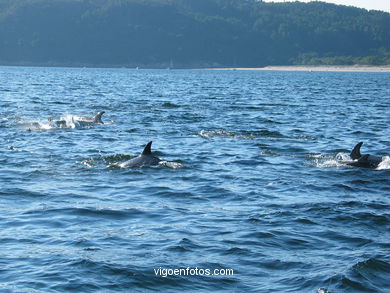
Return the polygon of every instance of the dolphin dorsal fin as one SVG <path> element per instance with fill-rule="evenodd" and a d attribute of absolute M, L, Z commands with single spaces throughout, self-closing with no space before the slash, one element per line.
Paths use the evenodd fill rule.
<path fill-rule="evenodd" d="M 94 122 L 97 123 L 102 123 L 103 125 L 103 121 L 101 119 L 102 115 L 106 112 L 102 111 L 100 112 L 98 112 L 96 116 L 94 118 Z"/>
<path fill-rule="evenodd" d="M 150 141 L 145 147 L 142 153 L 142 155 L 151 155 L 152 153 L 151 154 L 151 149 L 152 141 Z"/>
<path fill-rule="evenodd" d="M 358 159 L 362 156 L 360 152 L 360 149 L 363 143 L 364 142 L 359 142 L 353 149 L 350 154 L 350 156 L 353 160 Z"/>

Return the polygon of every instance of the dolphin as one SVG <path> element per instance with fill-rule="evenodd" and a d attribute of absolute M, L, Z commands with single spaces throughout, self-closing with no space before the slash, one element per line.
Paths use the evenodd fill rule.
<path fill-rule="evenodd" d="M 103 111 L 99 112 L 94 116 L 92 117 L 84 116 L 70 116 L 62 117 L 58 120 L 55 120 L 51 117 L 48 118 L 48 121 L 51 126 L 61 128 L 74 128 L 77 126 L 81 127 L 85 126 L 89 126 L 92 124 L 105 124 L 102 120 L 102 115 L 106 112 Z"/>
<path fill-rule="evenodd" d="M 162 160 L 157 157 L 152 155 L 151 149 L 152 141 L 148 142 L 143 151 L 140 155 L 135 158 L 129 160 L 118 164 L 118 166 L 122 168 L 141 167 L 147 166 L 158 165 L 161 161 Z"/>
<path fill-rule="evenodd" d="M 76 118 L 75 120 L 79 122 L 95 123 L 100 124 L 104 124 L 104 123 L 101 118 L 103 117 L 101 116 L 105 113 L 104 111 L 100 111 L 93 117 L 87 117 L 83 116 L 79 117 L 74 117 Z"/>
<path fill-rule="evenodd" d="M 53 120 L 52 116 L 51 118 L 50 116 L 48 119 L 49 124 L 55 127 L 64 128 L 67 126 L 66 120 Z"/>
<path fill-rule="evenodd" d="M 358 142 L 353 149 L 350 154 L 351 159 L 355 161 L 347 164 L 354 167 L 373 168 L 377 168 L 378 166 L 382 161 L 382 157 L 375 156 L 367 154 L 363 155 L 361 155 L 360 151 L 361 145 L 362 147 L 363 142 Z"/>
<path fill-rule="evenodd" d="M 72 123 L 74 127 L 71 128 L 78 128 L 89 127 L 94 124 L 104 124 L 104 123 L 101 118 L 102 118 L 102 115 L 106 112 L 102 111 L 100 112 L 98 112 L 95 116 L 91 117 L 85 116 L 72 116 Z"/>
<path fill-rule="evenodd" d="M 94 116 L 92 117 L 84 116 L 72 116 L 72 121 L 76 123 L 85 124 L 95 123 L 98 124 L 104 124 L 103 120 L 102 122 L 102 117 L 105 112 L 103 111 L 99 112 Z"/>
<path fill-rule="evenodd" d="M 101 118 L 104 113 L 106 112 L 103 111 L 101 111 L 97 113 L 94 118 L 94 123 L 103 124 L 104 124 L 104 123 Z"/>

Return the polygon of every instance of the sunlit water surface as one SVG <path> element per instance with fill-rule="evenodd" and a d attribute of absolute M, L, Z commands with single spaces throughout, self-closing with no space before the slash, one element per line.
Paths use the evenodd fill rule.
<path fill-rule="evenodd" d="M 313 292 L 390 292 L 390 162 L 390 74 L 383 73 L 279 72 L 47 68 L 0 67 L 0 292 Z M 376 170 L 347 166 L 351 149 L 358 141 L 364 141 L 362 152 L 382 156 L 384 161 Z M 160 165 L 138 168 L 119 168 L 120 163 L 139 155 L 147 142 L 153 140 L 153 153 L 164 161 Z M 162 276 L 154 271 L 169 272 L 177 268 L 204 269 L 233 269 L 234 275 Z M 102 124 L 81 124 L 76 121 L 78 116 L 93 116 L 99 111 L 105 111 Z M 66 122 L 57 125 L 52 122 L 61 120 Z"/>

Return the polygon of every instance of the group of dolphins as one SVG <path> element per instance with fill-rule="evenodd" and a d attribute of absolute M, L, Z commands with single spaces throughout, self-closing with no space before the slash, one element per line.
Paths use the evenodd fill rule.
<path fill-rule="evenodd" d="M 363 142 L 359 142 L 352 150 L 350 154 L 350 157 L 353 161 L 346 164 L 355 167 L 371 168 L 374 169 L 378 167 L 384 158 L 368 154 L 362 155 L 360 151 Z M 139 167 L 157 165 L 163 160 L 153 155 L 151 149 L 152 142 L 150 140 L 144 148 L 143 152 L 138 156 L 127 161 L 121 163 L 115 164 L 122 168 Z M 89 117 L 79 116 L 77 120 L 78 124 L 88 123 L 105 124 L 102 120 L 102 115 L 106 112 L 102 111 L 97 113 L 94 117 Z M 53 123 L 59 127 L 63 127 L 66 122 L 65 120 L 55 120 L 49 119 L 50 122 Z"/>
<path fill-rule="evenodd" d="M 119 163 L 115 164 L 117 166 L 121 168 L 140 167 L 147 166 L 158 165 L 162 160 L 157 157 L 152 155 L 151 149 L 152 141 L 150 141 L 145 147 L 142 153 L 137 157 L 124 162 Z M 86 126 L 92 124 L 106 124 L 102 120 L 102 115 L 106 112 L 102 111 L 96 114 L 96 115 L 92 117 L 82 116 L 78 116 L 72 117 L 72 122 L 81 126 Z M 48 118 L 49 122 L 57 127 L 62 128 L 67 128 L 67 123 L 66 119 L 53 120 L 52 118 Z"/>
<path fill-rule="evenodd" d="M 105 124 L 102 120 L 102 115 L 106 112 L 102 111 L 97 113 L 94 117 L 80 116 L 72 116 L 71 119 L 73 124 L 76 125 L 76 124 L 80 126 L 81 127 L 86 126 L 92 124 Z M 68 127 L 66 119 L 62 118 L 58 120 L 53 120 L 50 116 L 47 121 L 54 126 L 60 128 L 64 128 Z"/>

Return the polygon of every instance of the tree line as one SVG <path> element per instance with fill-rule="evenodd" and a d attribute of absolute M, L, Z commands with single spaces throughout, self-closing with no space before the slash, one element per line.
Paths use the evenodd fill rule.
<path fill-rule="evenodd" d="M 298 2 L 276 3 L 267 3 L 256 0 L 0 0 L 0 64 L 85 66 L 174 67 L 180 68 L 197 67 L 234 67 L 300 64 L 370 64 L 377 65 L 390 64 L 390 13 L 317 2 L 304 3 Z"/>

